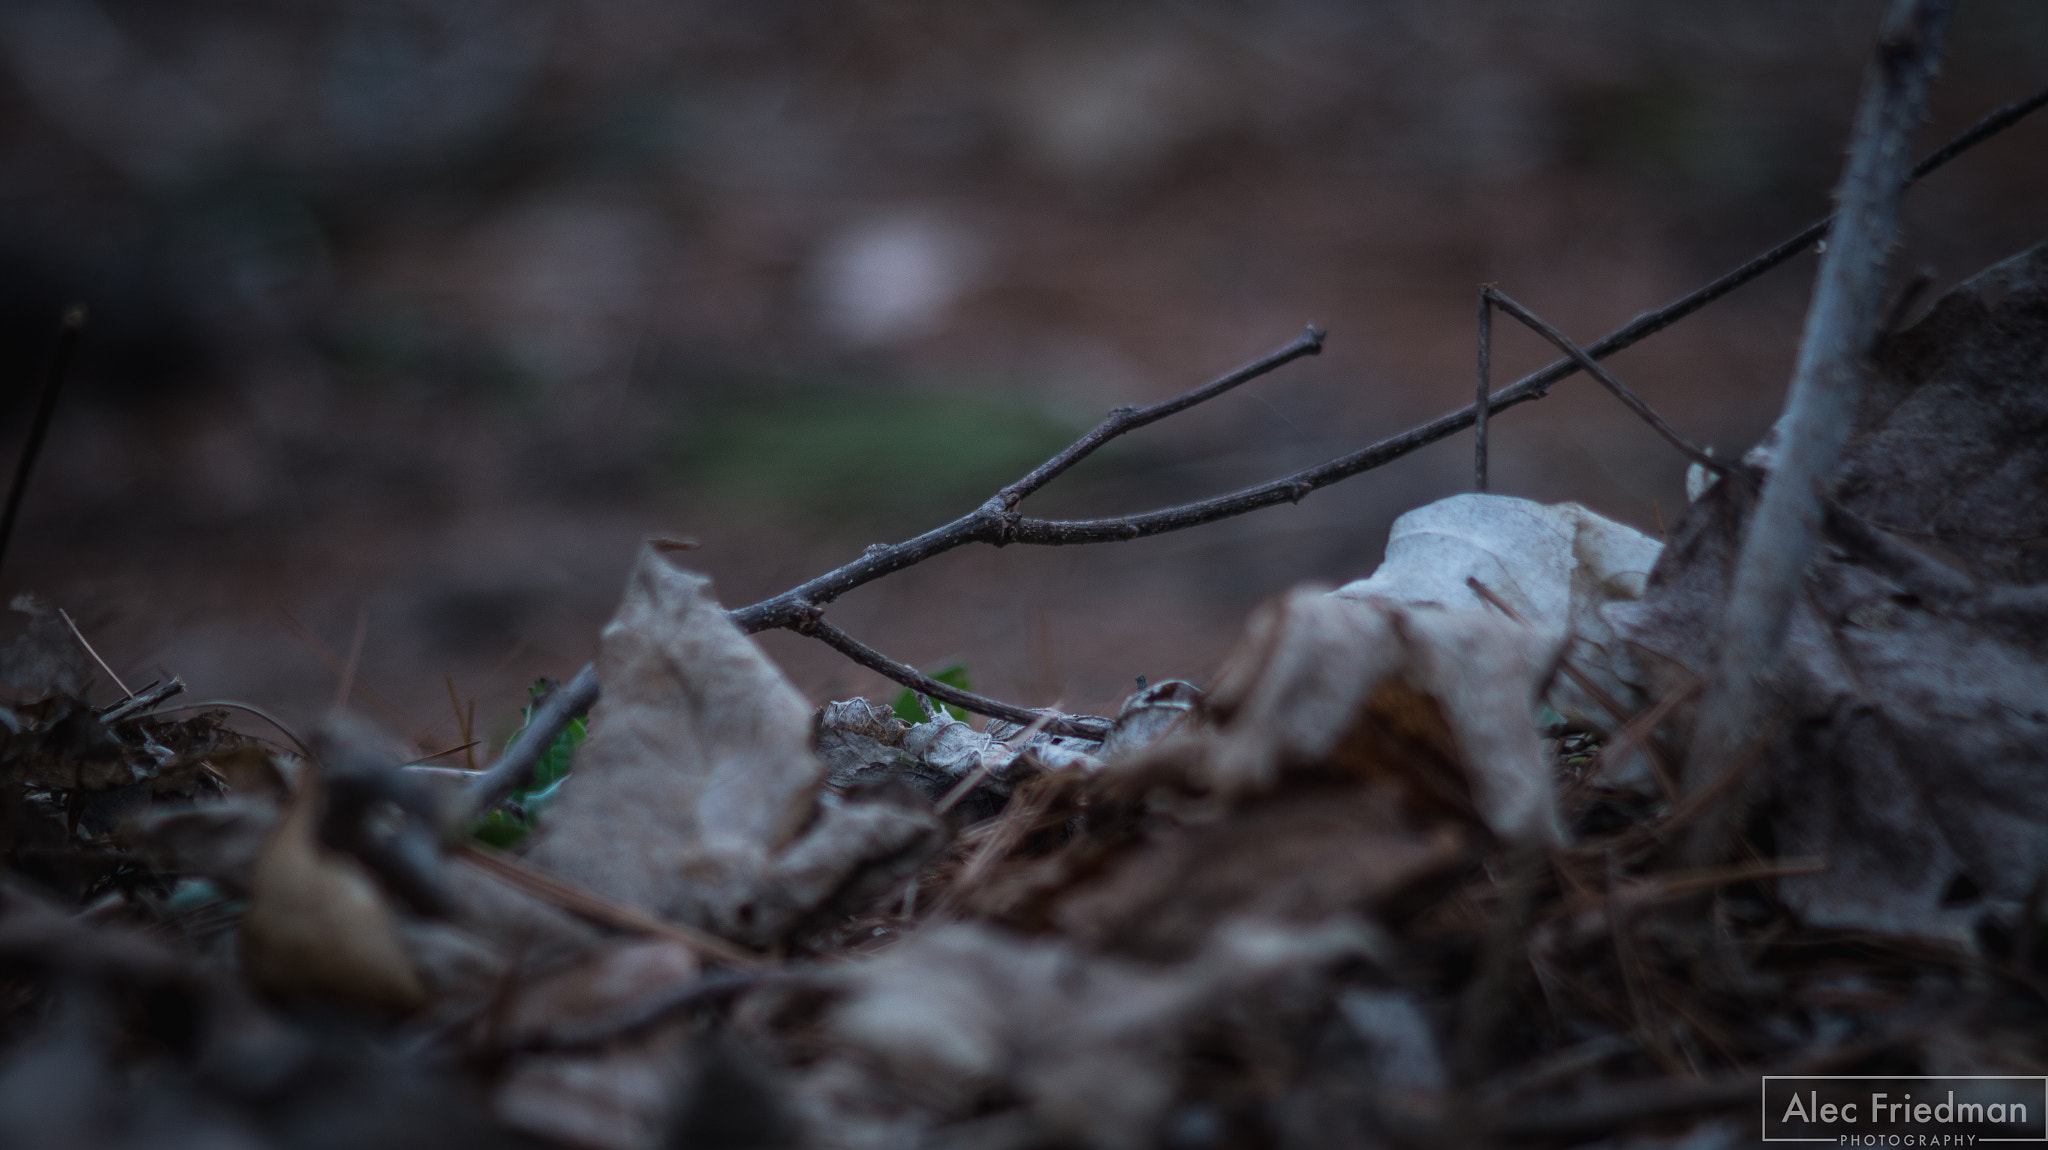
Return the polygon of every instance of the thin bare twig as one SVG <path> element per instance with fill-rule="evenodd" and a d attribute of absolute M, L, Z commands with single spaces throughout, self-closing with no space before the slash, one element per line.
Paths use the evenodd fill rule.
<path fill-rule="evenodd" d="M 774 597 L 730 612 L 733 623 L 748 633 L 796 626 L 821 614 L 823 606 L 856 587 L 969 543 L 1061 545 L 1122 541 L 1192 527 L 1300 499 L 1315 490 L 1388 463 L 1459 432 L 1480 418 L 1544 396 L 1553 385 L 1581 369 L 1570 357 L 1552 363 L 1479 402 L 1320 465 L 1226 495 L 1138 515 L 1091 521 L 1054 521 L 1022 518 L 1001 505 L 1001 494 L 969 515 L 897 545 L 873 547 L 854 561 Z M 1590 359 L 1600 360 L 1666 328 L 1776 268 L 1826 236 L 1836 217 L 1830 215 L 1682 298 L 1643 314 L 1583 349 Z M 1994 111 L 1916 165 L 1911 178 L 1917 180 L 2009 128 L 2048 103 L 2048 88 Z M 886 657 L 877 671 L 920 691 L 930 680 Z M 536 725 L 527 727 L 545 742 L 559 732 Z M 1310 353 L 1294 349 L 1299 340 L 1265 359 Z M 1234 378 L 1262 361 L 1223 378 L 1234 385 L 1252 377 Z M 583 712 L 556 715 L 562 725 Z M 1076 454 L 1037 485 L 1080 458 Z M 976 705 L 956 704 L 983 714 L 978 696 Z M 1198 391 L 1215 389 L 1222 379 Z M 1031 475 L 1011 487 L 1022 488 Z M 593 678 L 590 700 L 597 695 Z"/>
<path fill-rule="evenodd" d="M 1879 35 L 1837 199 L 1840 210 L 1829 249 L 1823 256 L 1785 411 L 1775 430 L 1780 444 L 1744 538 L 1715 645 L 1715 660 L 1688 755 L 1684 783 L 1689 795 L 1705 790 L 1730 771 L 1771 702 L 1764 681 L 1779 663 L 1792 613 L 1820 527 L 1825 486 L 1849 434 L 1862 388 L 1862 361 L 1877 337 L 1885 289 L 1887 256 L 1896 235 L 1911 136 L 1921 122 L 1954 0 L 1894 0 Z M 1684 856 L 1696 866 L 1719 860 L 1731 842 L 1748 787 L 1730 788 L 1693 827 L 1684 844 Z"/>
<path fill-rule="evenodd" d="M 161 708 L 149 713 L 159 715 L 174 711 L 203 710 L 214 708 L 227 708 L 241 710 L 265 721 L 289 738 L 303 756 L 309 759 L 318 758 L 307 742 L 299 737 L 293 729 L 267 711 L 250 704 L 233 700 L 217 699 L 200 701 Z"/>
<path fill-rule="evenodd" d="M 611 929 L 672 939 L 704 958 L 744 969 L 763 967 L 767 960 L 716 935 L 678 923 L 666 921 L 526 867 L 514 859 L 468 842 L 454 847 L 455 856 L 516 889 L 539 898 L 586 921 Z"/>
<path fill-rule="evenodd" d="M 551 693 L 537 705 L 524 728 L 514 738 L 498 761 L 477 777 L 451 812 L 444 830 L 451 835 L 462 834 L 476 817 L 490 810 L 528 780 L 537 763 L 569 723 L 586 713 L 599 697 L 599 681 L 595 665 L 585 665 L 570 682 Z"/>
<path fill-rule="evenodd" d="M 173 677 L 169 682 L 150 686 L 103 710 L 99 716 L 101 723 L 110 724 L 132 715 L 151 711 L 185 690 L 185 683 L 181 678 Z"/>
<path fill-rule="evenodd" d="M 1715 459 L 1684 436 L 1645 401 L 1558 329 L 1495 287 L 1486 287 L 1483 292 L 1490 302 L 1536 332 L 1561 350 L 1669 443 L 1694 462 L 1721 476 L 1733 470 L 1729 464 Z"/>
<path fill-rule="evenodd" d="M 1492 311 L 1491 285 L 1481 285 L 1478 291 L 1477 314 L 1477 358 L 1475 400 L 1475 490 L 1480 493 L 1487 493 L 1489 457 L 1488 427 L 1491 395 L 1490 382 L 1491 321 Z"/>
<path fill-rule="evenodd" d="M 54 415 L 56 403 L 86 318 L 85 307 L 75 304 L 65 312 L 60 322 L 58 340 L 42 392 L 7 495 L 4 511 L 0 511 L 0 564 L 3 564 L 22 501 Z"/>
<path fill-rule="evenodd" d="M 1301 357 L 1319 355 L 1326 333 L 1310 324 L 1301 336 L 1274 352 L 1180 396 L 1142 408 L 1120 407 L 1112 410 L 1095 429 L 1017 481 L 1002 489 L 990 501 L 990 506 L 1011 512 L 1021 501 L 1114 438 L 1221 395 L 1249 381 Z"/>
<path fill-rule="evenodd" d="M 1326 463 L 1226 495 L 1144 514 L 1104 520 L 1056 522 L 1023 519 L 1014 523 L 1002 542 L 1060 545 L 1122 541 L 1192 527 L 1300 499 L 1315 490 L 1391 462 L 1475 424 L 1479 405 L 1475 403 Z M 1647 312 L 1584 348 L 1588 357 L 1599 361 L 1660 331 L 1743 286 L 1809 248 L 1827 235 L 1836 218 L 1831 215 L 1693 292 L 1661 308 Z M 2048 104 L 2048 89 L 1993 112 L 1914 168 L 1916 180 Z M 1565 357 L 1494 393 L 1486 407 L 1490 414 L 1544 397 L 1552 386 L 1582 369 L 1576 361 Z M 928 542 L 929 535 L 902 546 Z"/>
<path fill-rule="evenodd" d="M 331 710 L 338 716 L 345 711 L 355 679 L 366 636 L 368 611 L 366 606 L 359 609 L 358 615 L 349 650 L 340 673 L 336 696 Z"/>
<path fill-rule="evenodd" d="M 855 560 L 767 600 L 730 612 L 733 623 L 749 634 L 780 627 L 805 632 L 805 623 L 847 591 L 964 545 L 979 542 L 1001 546 L 1011 542 L 1045 542 L 1019 536 L 1011 528 L 1019 523 L 1045 524 L 1046 520 L 1025 520 L 1015 513 L 1016 504 L 1107 442 L 1127 432 L 1216 397 L 1249 380 L 1306 355 L 1319 354 L 1325 334 L 1311 324 L 1301 336 L 1273 352 L 1211 382 L 1175 398 L 1143 408 L 1119 408 L 1087 435 L 994 495 L 975 511 L 905 542 L 872 547 Z"/>
<path fill-rule="evenodd" d="M 394 730 L 411 732 L 411 724 L 403 709 L 381 694 L 368 682 L 355 682 L 357 676 L 348 671 L 349 661 L 328 646 L 309 628 L 295 617 L 289 610 L 279 607 L 276 613 L 282 627 L 341 678 L 354 683 L 349 692 L 350 697 L 360 693 L 362 700 L 375 710 Z M 417 745 L 426 745 L 426 740 L 410 733 L 408 737 Z"/>
<path fill-rule="evenodd" d="M 75 622 L 63 608 L 58 608 L 56 612 L 69 629 L 80 646 L 107 675 L 116 687 L 121 690 L 125 699 L 132 699 L 135 695 L 86 639 Z"/>
<path fill-rule="evenodd" d="M 1052 733 L 1094 739 L 1105 737 L 1111 720 L 1094 716 L 1058 716 L 1046 711 L 1033 711 L 972 693 L 931 678 L 863 644 L 821 617 L 814 617 L 808 624 L 791 629 L 818 639 L 855 662 L 932 698 L 977 713 L 1028 725 L 1046 721 Z"/>

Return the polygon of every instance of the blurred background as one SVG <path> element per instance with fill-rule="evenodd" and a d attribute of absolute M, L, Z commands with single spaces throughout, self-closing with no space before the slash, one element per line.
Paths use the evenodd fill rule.
<path fill-rule="evenodd" d="M 1690 289 L 1825 212 L 1880 5 L 1854 2 L 1361 0 L 1160 3 L 741 0 L 7 0 L 0 19 L 0 446 L 11 469 L 64 305 L 84 301 L 92 316 L 0 582 L 65 607 L 129 684 L 181 674 L 199 698 L 233 696 L 309 722 L 335 698 L 339 665 L 361 635 L 354 705 L 434 750 L 457 741 L 453 697 L 501 736 L 535 675 L 569 676 L 589 656 L 643 536 L 690 535 L 726 603 L 739 606 L 968 510 L 1116 405 L 1163 399 L 1288 341 L 1310 320 L 1330 331 L 1326 353 L 1117 444 L 1026 505 L 1041 514 L 1101 514 L 1193 499 L 1318 462 L 1470 401 L 1476 283 L 1492 280 L 1583 342 Z M 868 642 L 926 668 L 965 661 L 977 688 L 1027 704 L 1112 709 L 1136 675 L 1207 678 L 1251 606 L 1293 584 L 1368 573 L 1400 511 L 1470 487 L 1471 440 L 1464 435 L 1290 506 L 1156 540 L 1078 549 L 967 549 L 851 594 L 831 617 Z M 1813 269 L 1810 255 L 1610 363 L 1678 424 L 1725 454 L 1745 449 L 1778 409 Z M 1494 489 L 1543 500 L 1573 499 L 1653 533 L 1683 512 L 1683 461 L 1582 378 L 1495 423 Z M 2047 119 L 2026 124 L 1933 177 L 1910 198 L 1901 276 L 1925 265 L 1941 288 L 2044 237 Z M 1922 150 L 2048 81 L 2048 4 L 1973 0 L 1959 14 Z M 895 689 L 807 640 L 775 633 L 762 641 L 813 701 Z M 1505 320 L 1495 328 L 1498 384 L 1553 358 Z"/>

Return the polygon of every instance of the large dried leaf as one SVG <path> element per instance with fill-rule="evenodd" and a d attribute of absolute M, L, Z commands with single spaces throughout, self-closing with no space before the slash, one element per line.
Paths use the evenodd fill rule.
<path fill-rule="evenodd" d="M 619 939 L 606 942 L 567 967 L 518 989 L 499 1023 L 500 1041 L 511 1047 L 587 1045 L 647 1024 L 675 993 L 698 977 L 700 967 L 693 953 L 679 943 L 663 939 Z"/>
<path fill-rule="evenodd" d="M 1573 503 L 1546 505 L 1509 497 L 1471 494 L 1446 498 L 1401 515 L 1391 528 L 1384 561 L 1371 577 L 1342 586 L 1335 594 L 1348 599 L 1374 599 L 1453 612 L 1493 610 L 1473 583 L 1483 586 L 1548 642 L 1562 643 L 1574 667 L 1611 699 L 1626 697 L 1636 680 L 1625 645 L 1618 642 L 1602 608 L 1638 598 L 1663 545 Z M 1550 686 L 1548 700 L 1557 711 L 1588 729 L 1605 731 L 1630 717 L 1613 715 L 1572 676 L 1559 676 Z"/>
<path fill-rule="evenodd" d="M 1114 1150 L 1154 1145 L 1159 1117 L 1172 1098 L 1189 1029 L 1289 975 L 1314 974 L 1335 962 L 1371 953 L 1371 936 L 1357 925 L 1334 920 L 1295 929 L 1241 921 L 1220 930 L 1198 958 L 1165 970 L 1086 955 L 1061 942 L 1031 940 L 973 925 L 942 926 L 908 940 L 849 976 L 853 994 L 829 1021 L 834 1036 L 878 1062 L 894 1088 L 945 1114 L 964 1116 L 981 1100 L 1005 1092 L 1021 1098 L 1052 1140 Z"/>
<path fill-rule="evenodd" d="M 2048 864 L 2048 593 L 2048 247 L 2040 247 L 1989 270 L 1943 297 L 1923 320 L 1879 348 L 1858 425 L 1833 482 L 1829 542 L 1810 567 L 1778 673 L 1783 714 L 1759 760 L 1760 794 L 1778 853 L 1824 855 L 1832 870 L 1781 880 L 1781 891 L 1811 922 L 1966 938 L 1983 907 L 1973 896 L 2023 900 Z M 1754 496 L 1741 484 L 1723 481 L 1706 492 L 1675 532 L 1640 604 L 1611 607 L 1609 616 L 1637 649 L 1651 698 L 1681 689 L 1702 674 Z M 1692 716 L 1681 711 L 1674 725 L 1681 742 Z"/>
<path fill-rule="evenodd" d="M 504 1078 L 493 1100 L 494 1113 L 505 1125 L 561 1144 L 593 1150 L 659 1150 L 691 1068 L 685 1027 L 672 1023 L 595 1050 L 541 1054 L 522 1059 Z"/>
<path fill-rule="evenodd" d="M 641 553 L 618 613 L 604 631 L 598 665 L 604 693 L 592 716 L 592 732 L 529 858 L 536 866 L 605 896 L 752 943 L 769 943 L 796 928 L 855 881 L 867 864 L 917 856 L 934 844 L 935 824 L 915 812 L 879 804 L 819 805 L 826 765 L 811 751 L 812 723 L 807 703 L 711 598 L 708 579 L 676 568 L 651 544 Z M 808 837 L 809 845 L 784 857 Z"/>
<path fill-rule="evenodd" d="M 1562 641 L 1488 608 L 1453 610 L 1300 589 L 1256 611 L 1206 703 L 1218 720 L 1214 732 L 1166 739 L 1134 762 L 1139 770 L 1162 760 L 1174 763 L 1197 783 L 1226 796 L 1269 790 L 1289 767 L 1336 767 L 1374 777 L 1394 777 L 1418 792 L 1472 812 L 1503 839 L 1557 842 L 1562 834 L 1544 752 L 1531 715 Z"/>
<path fill-rule="evenodd" d="M 1138 846 L 1110 862 L 1098 876 L 1062 894 L 1052 917 L 1064 934 L 1096 946 L 1148 959 L 1179 958 L 1196 950 L 1220 920 L 1248 915 L 1279 921 L 1318 921 L 1341 910 L 1372 910 L 1428 879 L 1445 874 L 1465 861 L 1464 836 L 1449 822 L 1419 827 L 1390 787 L 1344 783 L 1298 786 L 1240 805 L 1229 818 L 1158 828 Z"/>

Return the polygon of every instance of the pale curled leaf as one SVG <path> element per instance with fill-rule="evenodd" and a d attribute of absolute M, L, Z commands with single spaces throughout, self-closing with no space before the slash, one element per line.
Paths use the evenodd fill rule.
<path fill-rule="evenodd" d="M 1608 605 L 1638 599 L 1662 547 L 1657 541 L 1573 503 L 1546 505 L 1510 497 L 1470 494 L 1446 498 L 1401 515 L 1391 528 L 1384 561 L 1371 577 L 1340 587 L 1337 596 L 1464 611 L 1487 608 L 1472 580 L 1500 598 L 1547 641 L 1569 642 L 1564 655 L 1610 697 L 1625 697 L 1639 678 L 1603 612 Z M 1589 730 L 1610 731 L 1630 716 L 1614 716 L 1569 677 L 1560 676 L 1550 687 L 1548 701 L 1557 711 Z"/>
<path fill-rule="evenodd" d="M 857 835 L 829 828 L 841 819 L 818 807 L 826 766 L 811 750 L 811 709 L 711 597 L 708 579 L 676 568 L 656 547 L 643 548 L 618 612 L 603 634 L 598 665 L 604 692 L 590 719 L 592 733 L 527 859 L 537 868 L 611 899 L 753 943 L 774 942 L 805 919 L 870 861 L 897 857 L 931 834 L 931 823 L 897 810 Z M 781 858 L 806 835 L 826 832 L 841 852 L 804 851 L 801 883 L 785 886 Z"/>
<path fill-rule="evenodd" d="M 1543 750 L 1530 714 L 1561 642 L 1491 610 L 1452 610 L 1333 595 L 1305 587 L 1259 609 L 1208 698 L 1217 721 L 1213 735 L 1168 739 L 1135 761 L 1180 760 L 1194 782 L 1226 795 L 1268 791 L 1287 767 L 1341 767 L 1367 775 L 1401 779 L 1419 790 L 1470 808 L 1495 833 L 1509 840 L 1555 842 L 1563 838 Z"/>

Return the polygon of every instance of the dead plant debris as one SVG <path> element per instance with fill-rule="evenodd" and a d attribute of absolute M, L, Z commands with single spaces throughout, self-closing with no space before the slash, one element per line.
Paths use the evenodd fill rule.
<path fill-rule="evenodd" d="M 1576 506 L 1462 495 L 1404 517 L 1378 574 L 1334 591 L 1301 588 L 1262 608 L 1206 693 L 1178 680 L 1141 689 L 1091 736 L 1045 721 L 972 727 L 935 706 L 919 724 L 865 699 L 811 709 L 675 555 L 648 547 L 601 642 L 602 695 L 574 768 L 515 856 L 468 841 L 461 786 L 342 726 L 320 737 L 313 760 L 142 692 L 92 703 L 95 670 L 42 605 L 0 670 L 0 1126 L 10 1147 L 280 1146 L 867 1147 L 1030 1148 L 1746 1145 L 1760 1073 L 2039 1073 L 2048 1068 L 2048 960 L 2040 943 L 2048 810 L 2032 785 L 2048 771 L 2048 550 L 2048 247 L 1992 268 L 1884 342 L 1780 677 L 1782 716 L 1759 740 L 1741 858 L 1689 868 L 1673 844 L 1715 797 L 1674 790 L 1704 648 L 1752 488 L 1724 476 L 1660 545 Z"/>

